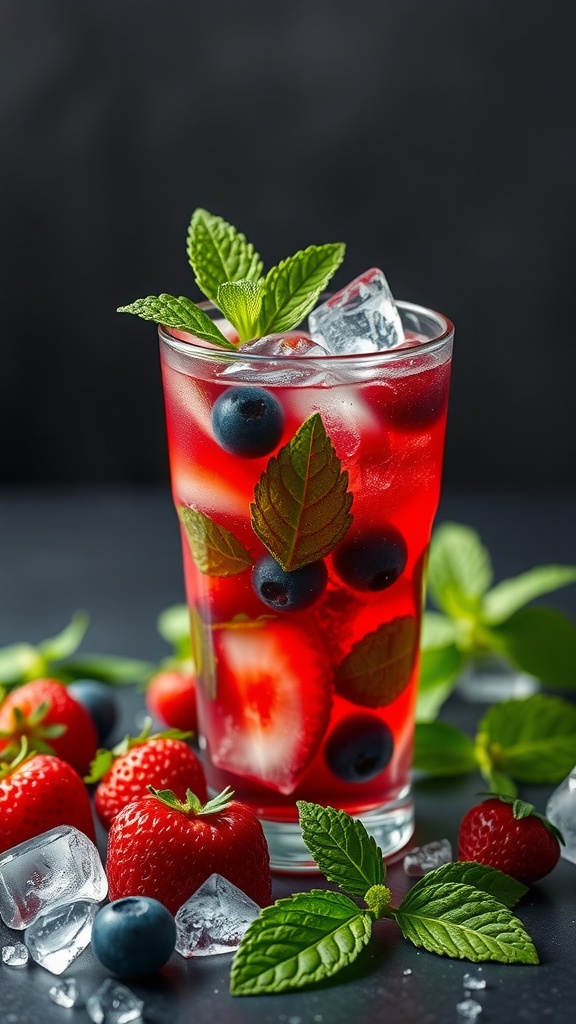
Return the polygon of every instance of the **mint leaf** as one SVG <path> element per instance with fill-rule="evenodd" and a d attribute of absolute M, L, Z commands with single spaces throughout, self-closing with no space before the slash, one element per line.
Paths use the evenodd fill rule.
<path fill-rule="evenodd" d="M 415 730 L 413 765 L 414 769 L 436 776 L 453 776 L 468 773 L 477 767 L 474 744 L 469 736 L 456 727 L 445 722 L 417 722 Z"/>
<path fill-rule="evenodd" d="M 459 635 L 458 624 L 448 616 L 427 610 L 423 613 L 420 645 L 422 650 L 436 650 L 445 648 L 455 643 Z"/>
<path fill-rule="evenodd" d="M 405 937 L 418 946 L 438 954 L 474 962 L 494 961 L 502 963 L 516 963 L 535 964 L 539 962 L 536 950 L 522 923 L 499 902 L 473 886 L 454 882 L 434 883 L 426 878 L 409 892 L 394 915 Z"/>
<path fill-rule="evenodd" d="M 529 887 L 497 869 L 470 861 L 457 861 L 442 866 L 430 872 L 413 886 L 410 891 L 413 895 L 417 890 L 431 884 L 438 884 L 448 882 L 453 882 L 471 886 L 486 893 L 508 908 L 514 907 L 522 897 L 529 891 Z"/>
<path fill-rule="evenodd" d="M 492 706 L 480 722 L 477 740 L 478 745 L 485 750 L 495 769 L 507 774 L 517 781 L 538 784 L 552 784 L 560 782 L 571 770 L 576 762 L 576 706 L 561 698 L 543 695 L 536 695 L 520 700 L 510 700 Z"/>
<path fill-rule="evenodd" d="M 241 342 L 245 342 L 255 338 L 257 331 L 256 327 L 262 303 L 262 281 L 238 280 L 221 283 L 218 289 L 217 302 L 218 307 L 232 325 L 236 328 Z"/>
<path fill-rule="evenodd" d="M 58 634 L 39 643 L 38 648 L 44 658 L 48 661 L 60 660 L 68 657 L 78 649 L 86 633 L 89 622 L 89 617 L 87 613 L 82 611 L 76 611 L 69 624 Z"/>
<path fill-rule="evenodd" d="M 214 215 L 199 207 L 192 215 L 187 235 L 187 251 L 190 264 L 195 274 L 196 283 L 202 292 L 217 305 L 218 289 L 221 284 L 242 279 L 257 281 L 263 276 L 263 262 L 251 243 L 248 243 L 245 236 L 222 218 Z"/>
<path fill-rule="evenodd" d="M 466 662 L 466 655 L 453 644 L 444 647 L 425 649 L 421 652 L 416 716 L 418 721 L 431 721 L 435 719 L 440 709 L 452 691 L 457 680 Z"/>
<path fill-rule="evenodd" d="M 559 589 L 576 581 L 576 566 L 544 565 L 532 569 L 515 577 L 502 581 L 485 594 L 482 608 L 483 620 L 489 624 L 501 623 L 529 602 L 548 593 Z"/>
<path fill-rule="evenodd" d="M 311 246 L 298 252 L 271 269 L 265 279 L 261 313 L 257 330 L 260 336 L 287 331 L 299 324 L 314 307 L 320 294 L 325 288 L 344 258 L 345 248 L 344 244 L 337 243 L 318 246 Z"/>
<path fill-rule="evenodd" d="M 231 973 L 231 994 L 236 995 L 249 995 L 280 992 L 300 988 L 330 977 L 355 960 L 370 938 L 373 919 L 369 911 L 361 909 L 347 897 L 338 893 L 313 889 L 310 893 L 298 893 L 263 909 L 260 915 L 249 927 L 234 958 Z"/>
<path fill-rule="evenodd" d="M 348 490 L 348 473 L 343 471 L 319 413 L 314 413 L 298 429 L 288 445 L 283 446 L 275 457 L 271 458 L 255 489 L 253 502 L 250 507 L 254 532 L 286 572 L 298 569 L 327 555 L 343 537 L 352 522 L 350 511 L 353 496 Z"/>
<path fill-rule="evenodd" d="M 430 596 L 436 605 L 450 616 L 457 618 L 478 614 L 482 598 L 492 582 L 492 570 L 490 557 L 476 532 L 469 527 L 451 522 L 445 522 L 436 528 L 432 536 L 427 567 L 427 585 Z"/>
<path fill-rule="evenodd" d="M 0 651 L 0 684 L 9 687 L 17 685 L 27 678 L 31 679 L 35 676 L 41 675 L 45 668 L 45 661 L 41 656 L 38 649 L 29 643 L 16 643 L 3 647 Z"/>
<path fill-rule="evenodd" d="M 160 636 L 170 645 L 174 648 L 178 660 L 188 660 L 191 656 L 190 625 L 190 613 L 186 604 L 177 604 L 168 607 L 162 611 L 158 617 L 156 625 Z"/>
<path fill-rule="evenodd" d="M 58 674 L 70 681 L 75 679 L 88 678 L 118 685 L 139 683 L 147 681 L 155 670 L 154 664 L 142 660 L 112 655 L 98 654 L 83 654 L 77 659 L 63 662 L 58 668 Z"/>
<path fill-rule="evenodd" d="M 164 293 L 158 296 L 150 296 L 136 300 L 132 303 L 118 308 L 117 313 L 131 313 L 145 320 L 149 320 L 167 327 L 188 332 L 200 339 L 226 349 L 236 351 L 236 347 L 225 337 L 209 316 L 189 299 L 183 296 L 177 297 Z"/>
<path fill-rule="evenodd" d="M 363 897 L 372 886 L 383 884 L 385 876 L 382 854 L 373 837 L 369 836 L 363 824 L 343 811 L 300 800 L 297 803 L 303 840 L 318 866 L 329 881 L 335 882 L 348 894 Z"/>
<path fill-rule="evenodd" d="M 230 531 L 214 522 L 202 512 L 186 506 L 178 506 L 178 514 L 186 534 L 193 560 L 200 571 L 207 575 L 217 577 L 226 577 L 239 574 L 252 566 L 253 560 L 249 553 Z"/>
<path fill-rule="evenodd" d="M 375 708 L 391 704 L 404 691 L 410 680 L 417 651 L 417 623 L 413 616 L 405 616 L 394 619 L 379 626 L 377 630 L 366 635 L 352 647 L 335 671 L 334 686 L 337 693 L 359 706 Z"/>
<path fill-rule="evenodd" d="M 519 610 L 507 621 L 491 629 L 499 649 L 521 670 L 539 679 L 543 684 L 557 688 L 576 689 L 576 628 L 569 618 L 556 609 L 539 606 Z"/>

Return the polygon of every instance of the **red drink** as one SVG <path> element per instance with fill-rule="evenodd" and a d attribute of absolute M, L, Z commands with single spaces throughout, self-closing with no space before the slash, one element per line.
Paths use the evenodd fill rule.
<path fill-rule="evenodd" d="M 304 848 L 296 851 L 298 798 L 339 807 L 365 820 L 387 854 L 402 845 L 411 835 L 413 815 L 409 786 L 425 557 L 439 494 L 448 395 L 452 334 L 451 323 L 431 311 L 399 303 L 408 341 L 404 347 L 357 356 L 256 358 L 245 352 L 219 351 L 176 332 L 160 332 L 173 496 L 181 516 L 187 598 L 191 610 L 193 645 L 199 673 L 199 727 L 209 786 L 217 791 L 228 785 L 263 818 L 275 867 L 297 868 L 310 862 Z M 266 503 L 279 473 L 289 493 L 300 439 L 307 441 L 313 427 L 321 460 L 335 480 L 315 509 L 311 500 L 305 514 L 313 550 L 315 521 L 321 538 L 325 538 L 328 503 L 335 504 L 333 536 L 327 552 L 302 569 L 288 569 L 288 593 L 283 592 L 285 572 L 276 576 L 261 520 L 263 515 L 281 533 L 287 526 Z M 271 439 L 264 454 L 238 454 L 238 433 L 218 411 L 232 394 L 247 398 L 263 388 L 273 409 Z M 230 536 L 240 547 L 230 552 Z M 198 527 L 204 547 L 199 556 Z"/>

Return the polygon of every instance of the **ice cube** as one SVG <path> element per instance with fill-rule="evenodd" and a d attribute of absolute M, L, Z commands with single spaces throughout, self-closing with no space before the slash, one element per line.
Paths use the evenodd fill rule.
<path fill-rule="evenodd" d="M 456 1008 L 460 1017 L 466 1020 L 474 1021 L 482 1011 L 482 1005 L 475 1000 L 468 998 L 457 1004 Z"/>
<path fill-rule="evenodd" d="M 403 864 L 406 874 L 413 877 L 421 877 L 438 867 L 451 862 L 453 858 L 452 847 L 448 839 L 443 839 L 425 844 L 420 847 L 413 847 L 404 857 Z"/>
<path fill-rule="evenodd" d="M 209 877 L 178 911 L 175 918 L 177 931 L 176 949 L 183 957 L 204 956 L 235 951 L 239 946 L 242 938 L 249 925 L 258 917 L 260 907 L 227 879 L 216 873 Z"/>
<path fill-rule="evenodd" d="M 42 967 L 54 974 L 61 974 L 90 943 L 93 921 L 99 908 L 98 904 L 91 900 L 79 900 L 74 902 L 54 907 L 43 914 L 25 931 L 25 941 L 31 956 Z"/>
<path fill-rule="evenodd" d="M 324 358 L 329 354 L 325 347 L 303 334 L 274 334 L 249 342 L 242 346 L 241 352 L 254 356 L 262 357 L 256 361 L 236 361 L 228 365 L 222 372 L 222 377 L 262 382 L 269 386 L 290 386 L 297 385 L 318 386 L 330 382 L 331 378 L 316 360 Z M 270 361 L 264 361 L 263 357 L 269 357 Z M 282 365 L 282 360 L 291 359 Z"/>
<path fill-rule="evenodd" d="M 72 826 L 63 825 L 48 831 L 6 851 L 0 859 L 0 915 L 6 926 L 20 930 L 31 925 L 39 915 L 51 908 L 77 899 L 104 900 L 108 890 L 107 881 L 97 848 L 88 837 Z"/>
<path fill-rule="evenodd" d="M 386 279 L 380 268 L 373 268 L 366 271 L 312 312 L 308 320 L 310 332 L 315 341 L 323 345 L 331 353 L 337 355 L 372 352 L 389 349 L 404 343 L 405 339 L 399 315 Z"/>
<path fill-rule="evenodd" d="M 473 991 L 479 991 L 486 988 L 486 979 L 467 973 L 463 977 L 463 986 L 466 990 Z"/>
<path fill-rule="evenodd" d="M 108 977 L 86 1002 L 86 1009 L 91 1020 L 96 1024 L 128 1024 L 132 1021 L 141 1019 L 144 1002 L 136 997 L 130 989 Z"/>
<path fill-rule="evenodd" d="M 552 794 L 549 799 L 546 808 L 546 816 L 562 833 L 565 843 L 561 848 L 561 857 L 576 864 L 576 765 L 568 776 Z"/>
<path fill-rule="evenodd" d="M 27 965 L 29 957 L 28 949 L 22 942 L 16 942 L 18 943 L 2 946 L 2 962 L 7 966 L 20 968 Z"/>
<path fill-rule="evenodd" d="M 58 1005 L 66 1008 L 81 1005 L 80 993 L 76 979 L 72 978 L 68 978 L 57 982 L 51 986 L 48 993 L 51 1000 Z"/>

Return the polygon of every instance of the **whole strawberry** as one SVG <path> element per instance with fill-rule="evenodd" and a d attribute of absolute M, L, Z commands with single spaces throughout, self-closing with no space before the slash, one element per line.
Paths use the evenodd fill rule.
<path fill-rule="evenodd" d="M 68 763 L 52 755 L 28 753 L 26 739 L 24 739 L 19 754 L 12 762 L 0 761 L 0 854 L 5 851 L 54 827 L 64 824 L 70 825 L 85 833 L 92 841 L 96 842 L 94 826 L 88 793 L 82 779 Z"/>
<path fill-rule="evenodd" d="M 29 748 L 41 753 L 53 754 L 70 764 L 81 776 L 87 771 L 97 749 L 97 738 L 96 727 L 88 711 L 74 699 L 63 684 L 56 679 L 40 678 L 24 684 L 10 692 L 0 706 L 0 752 L 12 757 L 19 748 L 21 738 L 26 735 Z"/>
<path fill-rule="evenodd" d="M 173 915 L 212 873 L 218 873 L 233 883 L 262 907 L 271 901 L 271 884 L 268 848 L 260 822 L 247 806 L 231 799 L 232 791 L 228 788 L 204 805 L 190 790 L 182 802 L 169 790 L 159 792 L 151 788 L 149 795 L 130 804 L 115 818 L 108 837 L 107 870 L 110 899 L 139 895 L 152 897 L 163 903 Z"/>
<path fill-rule="evenodd" d="M 195 677 L 190 673 L 172 669 L 160 672 L 153 676 L 148 685 L 146 693 L 146 705 L 149 711 L 163 724 L 170 727 L 197 732 L 196 683 Z"/>
<path fill-rule="evenodd" d="M 187 789 L 192 789 L 202 802 L 207 799 L 206 784 L 203 767 L 195 753 L 183 740 L 188 734 L 175 729 L 150 735 L 152 721 L 148 719 L 140 736 L 132 738 L 128 736 L 111 750 L 100 749 L 85 780 L 89 783 L 99 782 L 94 799 L 97 815 L 104 828 L 109 829 L 118 813 L 126 806 L 137 799 L 148 794 L 148 784 L 160 789 L 171 789 L 184 800 Z"/>
<path fill-rule="evenodd" d="M 536 812 L 534 806 L 521 800 L 505 796 L 496 796 L 484 801 L 467 812 L 460 825 L 458 841 L 459 860 L 475 861 L 498 869 L 528 885 L 547 875 L 555 866 L 560 856 L 560 844 L 564 845 L 564 840 L 558 829 L 544 817 Z"/>

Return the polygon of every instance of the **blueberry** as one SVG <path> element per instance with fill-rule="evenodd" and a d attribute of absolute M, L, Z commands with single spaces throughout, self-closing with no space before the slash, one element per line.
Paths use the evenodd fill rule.
<path fill-rule="evenodd" d="M 252 458 L 264 456 L 276 448 L 282 436 L 284 421 L 282 408 L 277 399 L 264 389 L 251 386 L 230 387 L 216 400 L 212 412 L 212 426 L 215 437 L 221 447 L 232 454 Z"/>
<path fill-rule="evenodd" d="M 168 960 L 174 951 L 176 940 L 176 925 L 173 917 L 163 904 L 154 898 L 131 896 L 113 901 L 98 912 L 94 920 L 92 934 L 92 950 L 104 967 L 121 977 L 141 977 L 159 970 Z"/>
<path fill-rule="evenodd" d="M 358 533 L 343 542 L 333 554 L 333 564 L 336 571 L 343 581 L 355 589 L 366 591 L 380 591 L 392 585 L 404 571 L 407 560 L 407 551 L 406 544 L 401 534 L 393 526 L 389 525 L 379 530 L 373 530 L 363 533 Z"/>
<path fill-rule="evenodd" d="M 109 685 L 96 680 L 86 679 L 75 680 L 69 687 L 69 691 L 76 701 L 85 707 L 91 716 L 95 724 L 100 745 L 104 745 L 115 726 L 117 719 L 117 704 Z"/>
<path fill-rule="evenodd" d="M 317 600 L 325 589 L 328 575 L 326 565 L 322 559 L 287 573 L 271 555 L 265 555 L 256 564 L 252 572 L 252 581 L 255 592 L 265 604 L 278 611 L 298 611 L 307 608 Z"/>
<path fill-rule="evenodd" d="M 363 783 L 372 779 L 385 769 L 391 759 L 394 746 L 392 733 L 388 726 L 373 715 L 363 713 L 350 716 L 339 723 L 334 729 L 327 740 L 324 751 L 325 760 L 331 771 L 342 780 L 353 783 Z"/>

